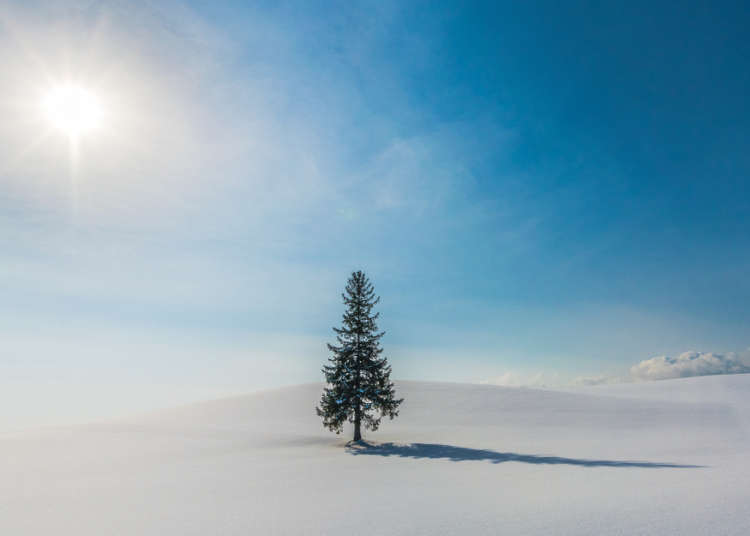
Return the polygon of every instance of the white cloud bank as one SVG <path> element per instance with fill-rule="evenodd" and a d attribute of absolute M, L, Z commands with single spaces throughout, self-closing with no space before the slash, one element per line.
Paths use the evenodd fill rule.
<path fill-rule="evenodd" d="M 690 351 L 681 354 L 677 357 L 659 356 L 644 360 L 631 368 L 630 372 L 633 379 L 638 381 L 647 380 L 658 380 L 708 375 L 746 373 L 750 372 L 750 357 L 732 352 L 724 354 Z"/>
<path fill-rule="evenodd" d="M 580 376 L 570 379 L 556 372 L 540 372 L 529 374 L 509 372 L 478 382 L 484 384 L 511 387 L 553 388 L 560 387 L 582 387 L 644 381 L 671 379 L 699 376 L 727 374 L 750 373 L 750 349 L 744 352 L 736 352 L 720 353 L 691 351 L 685 352 L 676 357 L 662 355 L 643 360 L 630 368 L 630 377 L 604 374 Z"/>

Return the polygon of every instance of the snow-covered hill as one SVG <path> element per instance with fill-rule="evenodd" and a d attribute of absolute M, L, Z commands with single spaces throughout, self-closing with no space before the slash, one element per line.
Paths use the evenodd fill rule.
<path fill-rule="evenodd" d="M 346 448 L 347 437 L 324 432 L 314 410 L 322 385 L 304 385 L 198 404 L 102 424 L 0 435 L 0 535 L 101 535 L 394 534 L 750 534 L 750 374 L 587 388 L 566 392 L 458 384 L 402 382 L 396 387 L 406 399 L 400 418 L 365 436 L 374 443 L 368 447 Z"/>

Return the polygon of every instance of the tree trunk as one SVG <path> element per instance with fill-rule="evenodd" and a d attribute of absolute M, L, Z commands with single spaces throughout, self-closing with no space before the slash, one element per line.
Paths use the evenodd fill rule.
<path fill-rule="evenodd" d="M 355 362 L 356 374 L 356 380 L 355 384 L 356 394 L 355 418 L 354 425 L 354 435 L 353 442 L 361 441 L 361 433 L 360 429 L 361 421 L 361 412 L 362 410 L 361 405 L 362 403 L 360 395 L 360 364 L 361 362 L 360 357 L 357 353 Z M 360 349 L 360 337 L 358 332 L 356 338 L 356 346 L 358 352 Z M 356 311 L 359 313 L 359 306 Z"/>
<path fill-rule="evenodd" d="M 353 439 L 355 442 L 361 440 L 361 436 L 360 425 L 361 425 L 359 412 L 358 411 L 355 413 L 354 430 L 354 435 Z"/>

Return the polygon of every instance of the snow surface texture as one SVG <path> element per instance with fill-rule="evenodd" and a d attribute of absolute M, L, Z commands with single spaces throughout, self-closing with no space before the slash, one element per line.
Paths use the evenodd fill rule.
<path fill-rule="evenodd" d="M 346 447 L 348 438 L 324 431 L 314 410 L 322 385 L 305 385 L 204 403 L 103 424 L 29 431 L 0 436 L 0 535 L 182 535 L 317 534 L 335 535 L 400 534 L 656 534 L 750 535 L 750 374 L 578 388 L 567 392 L 476 385 L 399 382 L 396 390 L 405 397 L 400 419 L 384 422 L 380 432 L 364 434 L 371 444 Z"/>

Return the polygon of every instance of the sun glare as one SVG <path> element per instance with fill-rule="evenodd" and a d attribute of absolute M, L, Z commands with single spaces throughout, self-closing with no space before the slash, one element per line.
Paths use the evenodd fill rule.
<path fill-rule="evenodd" d="M 44 97 L 43 106 L 47 118 L 52 125 L 71 137 L 75 137 L 98 126 L 101 118 L 101 108 L 98 98 L 90 91 L 82 87 L 72 84 L 64 84 L 53 89 Z"/>

